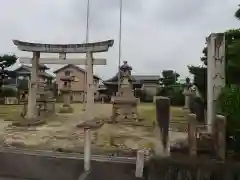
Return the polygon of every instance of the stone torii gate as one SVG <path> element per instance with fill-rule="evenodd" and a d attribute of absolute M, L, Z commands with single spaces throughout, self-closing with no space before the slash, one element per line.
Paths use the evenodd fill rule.
<path fill-rule="evenodd" d="M 92 110 L 94 102 L 93 76 L 93 65 L 106 65 L 106 59 L 93 59 L 93 53 L 107 52 L 109 48 L 113 46 L 115 40 L 111 40 L 99 42 L 83 44 L 49 44 L 33 43 L 16 40 L 13 40 L 13 43 L 17 46 L 19 50 L 24 51 L 33 52 L 33 58 L 20 58 L 20 63 L 32 64 L 31 77 L 31 82 L 29 90 L 27 113 L 26 117 L 28 120 L 32 120 L 36 119 L 36 102 L 37 80 L 37 75 L 39 62 L 41 64 L 68 64 L 83 65 L 87 64 L 87 92 L 86 117 L 88 121 L 94 118 L 93 115 Z M 67 53 L 86 53 L 86 59 L 67 59 L 66 56 Z M 40 53 L 58 53 L 60 58 L 40 58 Z"/>

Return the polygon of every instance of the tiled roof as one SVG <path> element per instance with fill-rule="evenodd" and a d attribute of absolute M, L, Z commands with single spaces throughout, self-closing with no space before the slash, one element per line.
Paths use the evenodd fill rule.
<path fill-rule="evenodd" d="M 31 74 L 31 67 L 26 65 L 22 65 L 13 71 L 16 71 L 14 72 L 21 70 L 22 68 L 28 71 L 24 73 L 24 72 L 19 73 L 22 74 L 28 74 L 26 75 L 30 74 L 29 75 Z M 46 72 L 40 72 L 44 75 L 43 76 L 50 78 L 54 78 L 55 77 L 50 74 Z M 45 64 L 44 67 L 46 67 Z"/>
<path fill-rule="evenodd" d="M 160 80 L 160 76 L 154 75 L 131 75 L 132 79 L 135 81 L 158 81 Z M 109 79 L 103 82 L 107 82 L 118 81 L 118 72 L 116 75 Z"/>
<path fill-rule="evenodd" d="M 133 77 L 133 79 L 137 80 L 135 81 L 140 80 L 146 80 L 144 81 L 152 80 L 156 81 L 160 80 L 160 76 L 154 75 L 132 75 Z"/>

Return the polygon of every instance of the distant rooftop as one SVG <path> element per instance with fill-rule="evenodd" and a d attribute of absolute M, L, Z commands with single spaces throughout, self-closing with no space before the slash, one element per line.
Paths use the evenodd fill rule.
<path fill-rule="evenodd" d="M 135 81 L 160 81 L 160 74 L 159 76 L 157 75 L 131 75 L 131 76 L 134 82 Z M 114 82 L 118 81 L 118 72 L 116 75 L 109 79 L 103 82 Z"/>

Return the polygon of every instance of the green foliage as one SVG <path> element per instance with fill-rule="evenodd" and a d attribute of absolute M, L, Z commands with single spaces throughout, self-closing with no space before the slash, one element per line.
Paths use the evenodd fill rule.
<path fill-rule="evenodd" d="M 185 100 L 185 98 L 183 94 L 181 93 L 183 92 L 175 92 L 170 98 L 170 102 L 172 106 L 184 106 Z"/>
<path fill-rule="evenodd" d="M 5 70 L 5 68 L 6 68 L 12 65 L 16 62 L 17 58 L 15 55 L 2 55 L 4 56 L 0 56 L 0 87 L 2 87 L 3 83 L 3 79 L 4 79 L 9 76 L 11 76 L 15 73 L 14 72 Z"/>
<path fill-rule="evenodd" d="M 167 86 L 176 84 L 177 81 L 180 75 L 172 70 L 163 70 L 162 75 L 162 76 L 161 80 L 164 85 Z"/>
<path fill-rule="evenodd" d="M 204 47 L 203 52 L 202 50 L 203 55 L 204 56 L 200 58 L 204 65 L 207 65 L 207 47 Z"/>
<path fill-rule="evenodd" d="M 225 87 L 219 97 L 218 102 L 218 109 L 228 120 L 228 124 L 232 125 L 231 126 L 231 128 L 236 128 L 236 127 L 240 129 L 240 87 L 236 86 L 232 86 L 234 87 Z"/>
<path fill-rule="evenodd" d="M 2 55 L 4 56 L 0 56 L 0 68 L 3 70 L 8 67 L 12 65 L 16 62 L 17 58 L 15 55 Z"/>
<path fill-rule="evenodd" d="M 204 100 L 206 100 L 207 92 L 207 68 L 203 66 L 197 66 L 199 67 L 193 66 L 188 66 L 189 72 L 194 75 L 194 79 L 193 80 L 195 85 L 198 87 L 199 91 L 201 94 Z"/>
<path fill-rule="evenodd" d="M 177 85 L 179 86 L 175 85 L 177 86 L 170 86 L 162 88 L 161 90 L 158 94 L 158 96 L 163 96 L 168 97 L 170 98 L 170 102 L 172 106 L 183 106 L 185 102 L 185 98 L 183 94 L 182 93 L 183 88 L 182 85 Z"/>
<path fill-rule="evenodd" d="M 233 86 L 231 87 L 225 87 L 219 97 L 218 102 L 218 109 L 222 115 L 223 114 L 227 119 L 227 129 L 226 127 L 227 135 L 227 145 L 229 150 L 234 150 L 236 154 L 240 152 L 240 87 L 238 86 Z"/>
<path fill-rule="evenodd" d="M 235 16 L 239 21 L 240 19 L 240 8 L 238 8 L 239 9 L 235 12 Z M 240 7 L 240 5 L 238 6 Z"/>
<path fill-rule="evenodd" d="M 2 89 L 0 95 L 0 97 L 17 97 L 17 91 L 12 88 L 5 87 L 3 88 Z"/>
<path fill-rule="evenodd" d="M 240 84 L 240 77 L 239 79 L 240 73 L 240 60 L 239 62 L 240 56 L 240 50 L 239 52 L 240 46 L 240 29 L 232 29 L 225 32 L 226 44 L 226 78 L 227 84 Z M 207 81 L 207 67 L 206 69 L 207 61 L 207 49 L 208 48 L 204 47 L 202 53 L 203 51 L 203 57 L 200 58 L 203 64 L 203 66 L 188 66 L 189 72 L 194 75 L 194 82 L 198 87 L 200 92 L 206 101 Z"/>

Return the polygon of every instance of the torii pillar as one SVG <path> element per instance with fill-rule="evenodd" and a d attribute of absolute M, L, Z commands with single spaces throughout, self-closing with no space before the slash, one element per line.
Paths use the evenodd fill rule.
<path fill-rule="evenodd" d="M 28 103 L 28 108 L 26 116 L 26 118 L 30 120 L 35 119 L 36 119 L 37 114 L 36 113 L 36 102 L 37 96 L 36 96 L 38 84 L 37 82 L 38 78 L 37 76 L 39 63 L 40 56 L 40 52 L 33 52 L 32 64 L 31 73 L 31 78 L 29 90 Z"/>

